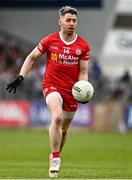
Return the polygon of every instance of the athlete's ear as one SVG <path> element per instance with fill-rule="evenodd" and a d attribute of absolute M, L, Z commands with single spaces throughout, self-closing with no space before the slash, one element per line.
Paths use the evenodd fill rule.
<path fill-rule="evenodd" d="M 61 27 L 62 21 L 61 23 L 61 19 L 60 20 L 59 18 L 58 23 Z"/>

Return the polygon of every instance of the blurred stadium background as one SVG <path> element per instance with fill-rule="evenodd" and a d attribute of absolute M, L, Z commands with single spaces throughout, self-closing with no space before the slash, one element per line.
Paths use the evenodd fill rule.
<path fill-rule="evenodd" d="M 132 123 L 132 19 L 132 0 L 75 0 L 71 1 L 51 0 L 1 0 L 0 3 L 0 137 L 0 147 L 2 147 L 0 152 L 1 166 L 0 178 L 48 178 L 42 174 L 47 171 L 42 168 L 48 168 L 46 164 L 43 165 L 41 160 L 44 152 L 44 162 L 49 152 L 48 135 L 47 129 L 50 122 L 50 116 L 43 98 L 41 87 L 41 82 L 45 67 L 45 56 L 38 60 L 15 95 L 9 94 L 5 91 L 6 84 L 16 77 L 25 58 L 30 51 L 37 45 L 41 38 L 52 32 L 59 30 L 59 26 L 57 25 L 58 9 L 64 5 L 71 5 L 77 7 L 79 11 L 78 33 L 84 37 L 90 44 L 92 48 L 91 59 L 89 67 L 89 78 L 95 89 L 95 94 L 92 100 L 89 104 L 85 105 L 80 104 L 77 112 L 74 118 L 71 128 L 71 136 L 74 140 L 72 149 L 76 148 L 76 154 L 80 159 L 80 164 L 83 170 L 79 176 L 75 169 L 68 173 L 60 177 L 65 178 L 128 178 L 132 177 L 132 172 L 130 169 L 130 152 L 132 149 L 131 137 Z M 73 156 L 70 151 L 72 139 L 70 139 L 64 151 L 64 159 L 68 156 Z M 71 164 L 65 164 L 68 171 L 72 164 L 76 162 L 75 156 L 72 158 Z M 28 174 L 27 167 L 34 162 L 33 171 Z M 90 158 L 91 148 L 98 158 Z M 78 154 L 84 146 L 84 156 Z M 38 151 L 38 157 L 32 152 L 34 148 Z M 101 171 L 107 166 L 110 171 Z M 40 169 L 40 172 L 35 172 L 37 165 Z M 92 167 L 88 171 L 84 168 L 85 164 L 88 168 Z M 116 161 L 110 163 L 109 158 L 115 160 Z M 119 153 L 116 160 L 115 153 Z M 106 156 L 112 152 L 111 157 Z M 82 143 L 78 147 L 76 143 Z M 102 155 L 99 152 L 102 147 Z M 33 142 L 37 143 L 36 148 Z M 77 142 L 78 137 L 81 142 Z M 86 159 L 90 163 L 86 164 Z M 28 158 L 31 160 L 28 164 Z M 103 155 L 107 151 L 107 155 Z M 112 166 L 114 162 L 116 166 Z M 123 166 L 123 161 L 126 167 Z M 82 139 L 87 140 L 83 142 Z M 20 159 L 19 154 L 22 155 Z M 119 172 L 116 171 L 118 168 Z M 93 170 L 95 168 L 96 172 Z"/>

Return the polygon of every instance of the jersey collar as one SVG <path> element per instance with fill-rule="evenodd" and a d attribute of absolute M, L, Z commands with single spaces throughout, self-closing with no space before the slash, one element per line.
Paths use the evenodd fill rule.
<path fill-rule="evenodd" d="M 59 35 L 61 40 L 67 45 L 69 45 L 73 44 L 76 40 L 78 36 L 77 37 L 77 33 L 73 41 L 68 42 L 64 40 L 62 36 L 61 31 L 59 31 Z"/>

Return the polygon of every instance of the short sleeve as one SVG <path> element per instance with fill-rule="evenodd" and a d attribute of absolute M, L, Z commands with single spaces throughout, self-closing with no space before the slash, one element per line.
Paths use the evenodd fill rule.
<path fill-rule="evenodd" d="M 90 59 L 90 53 L 91 49 L 89 45 L 90 44 L 85 44 L 85 48 L 84 46 L 83 51 L 80 58 L 81 60 L 85 60 L 86 61 Z"/>
<path fill-rule="evenodd" d="M 41 53 L 45 53 L 46 52 L 48 48 L 48 44 L 50 40 L 50 35 L 47 36 L 42 39 L 41 40 L 38 45 L 37 47 L 38 49 Z"/>

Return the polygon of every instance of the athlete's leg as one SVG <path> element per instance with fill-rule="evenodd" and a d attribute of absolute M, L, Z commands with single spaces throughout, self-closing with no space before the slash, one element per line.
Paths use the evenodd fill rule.
<path fill-rule="evenodd" d="M 61 131 L 62 135 L 60 148 L 60 152 L 61 152 L 64 145 L 66 141 L 67 133 L 69 126 L 73 118 L 75 112 L 67 112 L 63 111 L 64 113 L 64 121 L 62 122 Z"/>
<path fill-rule="evenodd" d="M 59 172 L 60 168 L 61 159 L 60 158 L 60 148 L 62 135 L 61 132 L 61 126 L 64 119 L 62 108 L 62 100 L 61 95 L 57 92 L 52 92 L 46 97 L 46 101 L 51 114 L 51 117 L 52 119 L 49 131 L 49 136 L 51 148 L 51 152 L 49 160 L 49 177 L 58 177 Z"/>
<path fill-rule="evenodd" d="M 62 138 L 61 129 L 60 130 L 63 120 L 64 122 L 64 119 L 62 107 L 62 100 L 60 94 L 57 92 L 53 92 L 47 96 L 46 99 L 47 104 L 51 115 L 51 123 L 49 131 L 49 136 L 51 148 L 52 153 L 55 152 L 59 152 L 60 149 L 61 139 Z"/>
<path fill-rule="evenodd" d="M 61 152 L 64 145 L 66 141 L 67 133 L 70 123 L 72 119 L 65 119 L 62 125 L 61 131 L 62 135 L 60 148 L 60 152 Z"/>

